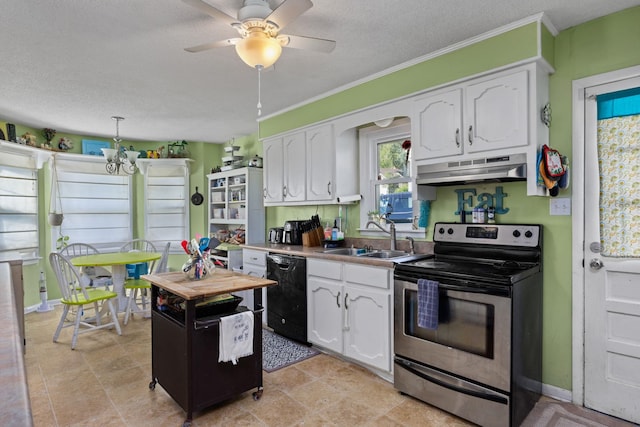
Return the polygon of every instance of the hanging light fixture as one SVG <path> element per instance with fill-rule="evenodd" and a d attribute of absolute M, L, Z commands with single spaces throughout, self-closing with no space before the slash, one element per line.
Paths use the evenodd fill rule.
<path fill-rule="evenodd" d="M 121 150 L 120 144 L 122 140 L 119 135 L 119 122 L 125 119 L 119 116 L 112 116 L 111 118 L 116 121 L 116 137 L 112 139 L 115 141 L 114 148 L 101 148 L 106 159 L 106 169 L 109 174 L 119 174 L 120 170 L 129 175 L 134 174 L 137 170 L 135 162 L 140 153 L 136 151 Z"/>

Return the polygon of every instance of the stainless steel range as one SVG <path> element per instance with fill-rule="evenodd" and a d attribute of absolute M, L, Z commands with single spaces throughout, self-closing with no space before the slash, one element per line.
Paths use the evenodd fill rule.
<path fill-rule="evenodd" d="M 434 257 L 400 264 L 395 267 L 394 316 L 394 385 L 400 391 L 483 426 L 518 426 L 538 400 L 541 390 L 542 278 L 541 257 L 542 226 L 535 225 L 437 223 L 434 229 Z M 425 295 L 424 281 L 429 281 L 437 301 L 438 312 L 430 315 L 435 322 L 427 328 L 419 326 Z"/>

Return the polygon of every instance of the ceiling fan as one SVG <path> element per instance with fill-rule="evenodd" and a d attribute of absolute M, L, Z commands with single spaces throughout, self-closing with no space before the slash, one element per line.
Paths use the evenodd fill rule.
<path fill-rule="evenodd" d="M 229 24 L 238 31 L 241 37 L 228 39 L 199 45 L 184 49 L 193 53 L 226 46 L 235 46 L 237 54 L 248 65 L 254 68 L 261 69 L 268 68 L 276 62 L 280 56 L 283 47 L 312 50 L 327 53 L 332 51 L 335 47 L 336 42 L 332 40 L 292 35 L 279 34 L 280 30 L 314 5 L 310 0 L 285 0 L 276 8 L 272 10 L 267 0 L 243 0 L 243 7 L 237 11 L 237 19 L 201 0 L 182 0 L 186 3 L 222 22 Z"/>

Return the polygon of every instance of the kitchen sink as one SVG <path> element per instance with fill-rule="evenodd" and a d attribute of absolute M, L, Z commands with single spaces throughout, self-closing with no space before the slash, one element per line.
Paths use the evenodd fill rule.
<path fill-rule="evenodd" d="M 362 257 L 379 258 L 387 259 L 394 258 L 402 257 L 410 255 L 403 251 L 391 250 L 378 250 L 380 251 L 369 252 L 358 255 Z"/>
<path fill-rule="evenodd" d="M 343 255 L 354 256 L 365 253 L 365 249 L 352 248 L 338 248 L 326 249 L 320 252 L 326 254 L 339 255 Z"/>

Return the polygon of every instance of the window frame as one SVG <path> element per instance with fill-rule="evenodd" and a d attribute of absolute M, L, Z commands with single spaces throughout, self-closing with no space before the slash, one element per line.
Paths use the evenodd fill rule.
<path fill-rule="evenodd" d="M 362 194 L 362 200 L 360 204 L 360 222 L 359 231 L 363 234 L 386 236 L 387 234 L 380 231 L 376 228 L 366 228 L 369 211 L 379 210 L 378 202 L 375 189 L 381 183 L 377 179 L 377 152 L 379 144 L 400 140 L 411 139 L 411 126 L 409 118 L 398 118 L 387 127 L 382 128 L 375 125 L 364 127 L 359 130 L 360 172 L 360 194 Z M 417 188 L 415 183 L 414 168 L 410 167 L 408 172 L 412 175 L 407 178 L 397 178 L 385 180 L 387 184 L 403 182 L 407 182 L 411 185 L 413 217 L 415 217 L 417 204 L 416 197 Z M 396 223 L 396 232 L 405 234 L 424 233 L 424 228 L 413 229 L 413 222 L 408 223 Z M 382 224 L 387 230 L 389 225 Z"/>
<path fill-rule="evenodd" d="M 167 242 L 171 242 L 170 253 L 176 254 L 185 253 L 180 244 L 182 240 L 189 238 L 190 232 L 190 165 L 191 159 L 156 159 L 152 160 L 137 160 L 144 177 L 143 189 L 144 193 L 144 231 L 145 239 L 152 241 L 158 250 L 164 247 Z M 170 200 L 182 201 L 181 212 L 182 217 L 178 220 L 179 226 L 163 226 L 161 221 L 159 227 L 151 219 L 157 215 L 176 215 L 176 212 L 167 212 L 166 207 L 156 209 L 154 200 L 162 200 L 153 196 L 154 186 L 167 185 L 173 187 L 171 192 L 176 196 Z M 156 230 L 169 229 L 182 228 L 182 236 L 169 239 L 155 239 Z"/>
<path fill-rule="evenodd" d="M 60 235 L 70 236 L 68 243 L 81 242 L 92 245 L 102 252 L 117 252 L 123 243 L 133 238 L 133 175 L 120 174 L 116 175 L 111 175 L 105 170 L 105 157 L 65 153 L 55 153 L 55 157 L 57 178 L 59 179 L 59 187 L 64 218 L 61 226 L 51 226 L 51 251 L 57 251 L 56 242 Z M 92 184 L 98 186 L 111 186 L 117 189 L 116 194 L 108 191 L 109 197 L 96 197 L 96 195 L 107 194 L 99 191 L 91 191 L 91 204 L 81 204 L 85 199 L 79 197 L 78 190 L 84 187 L 88 191 Z M 93 230 L 100 229 L 110 230 L 125 229 L 125 233 L 114 233 L 120 237 L 113 238 L 115 234 L 107 232 L 109 237 L 97 240 L 85 237 L 74 239 L 70 237 L 82 235 L 82 230 Z M 117 212 L 101 213 L 91 211 L 102 203 L 119 206 Z M 116 215 L 118 219 L 118 227 L 104 227 L 104 215 Z M 49 182 L 53 179 L 51 167 L 49 169 Z M 56 195 L 49 193 L 49 198 Z M 69 221 L 73 221 L 70 229 Z"/>
<path fill-rule="evenodd" d="M 24 175 L 31 175 L 32 185 L 33 191 L 25 197 L 34 197 L 35 201 L 35 230 L 28 231 L 35 235 L 35 241 L 24 247 L 1 251 L 0 256 L 7 254 L 19 254 L 25 264 L 37 263 L 39 259 L 41 251 L 40 244 L 40 221 L 41 211 L 40 188 L 42 181 L 39 171 L 43 168 L 44 163 L 51 158 L 53 153 L 28 146 L 0 140 L 0 165 L 16 170 L 19 176 L 22 172 L 28 172 Z M 0 236 L 4 239 L 4 232 L 0 232 Z M 24 179 L 18 177 L 15 179 Z"/>

